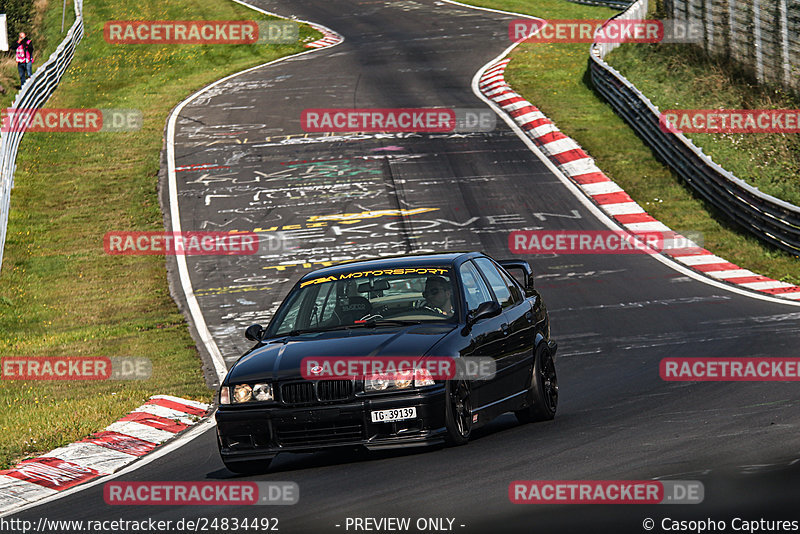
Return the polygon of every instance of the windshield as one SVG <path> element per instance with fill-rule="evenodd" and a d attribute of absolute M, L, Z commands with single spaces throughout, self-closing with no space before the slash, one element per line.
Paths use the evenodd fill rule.
<path fill-rule="evenodd" d="M 287 298 L 270 324 L 267 333 L 267 337 L 307 331 L 319 331 L 379 324 L 395 324 L 452 321 L 455 315 L 455 306 L 453 278 L 449 269 L 442 267 L 400 267 L 375 270 L 357 270 L 303 281 Z"/>

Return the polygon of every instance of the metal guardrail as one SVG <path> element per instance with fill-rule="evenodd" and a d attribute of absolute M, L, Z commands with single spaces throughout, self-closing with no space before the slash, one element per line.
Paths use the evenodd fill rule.
<path fill-rule="evenodd" d="M 795 255 L 800 255 L 800 207 L 766 194 L 738 178 L 715 163 L 687 138 L 682 134 L 663 131 L 659 125 L 660 110 L 629 81 L 604 61 L 605 56 L 620 44 L 614 43 L 594 43 L 590 49 L 589 69 L 592 82 L 597 90 L 610 104 L 617 114 L 621 116 L 657 154 L 668 165 L 685 180 L 690 187 L 731 219 L 763 240 Z M 646 18 L 648 4 L 647 0 L 637 0 L 627 10 L 611 18 L 625 20 Z"/>
<path fill-rule="evenodd" d="M 633 0 L 567 0 L 570 2 L 579 4 L 603 7 L 608 7 L 614 9 L 619 9 L 623 10 L 630 6 Z"/>
<path fill-rule="evenodd" d="M 11 109 L 30 110 L 41 108 L 53 93 L 74 56 L 74 51 L 84 34 L 82 6 L 83 0 L 74 0 L 75 21 L 68 31 L 66 36 L 45 63 L 41 65 L 27 81 L 16 96 Z M 14 184 L 14 174 L 16 167 L 16 158 L 19 145 L 24 134 L 24 129 L 12 128 L 7 131 L 0 132 L 0 267 L 1 269 L 9 215 L 11 190 Z"/>

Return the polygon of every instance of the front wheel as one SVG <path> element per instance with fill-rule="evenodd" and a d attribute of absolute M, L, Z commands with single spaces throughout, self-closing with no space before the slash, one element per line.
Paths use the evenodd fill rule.
<path fill-rule="evenodd" d="M 447 432 L 446 437 L 447 444 L 455 446 L 466 444 L 469 440 L 472 427 L 472 416 L 471 393 L 468 382 L 461 380 L 454 380 L 447 383 L 446 415 L 445 419 Z"/>
<path fill-rule="evenodd" d="M 534 362 L 531 380 L 531 388 L 529 394 L 531 405 L 526 408 L 514 412 L 519 422 L 523 423 L 545 421 L 554 419 L 556 413 L 558 400 L 558 381 L 554 361 L 550 349 L 544 344 L 542 349 L 537 351 L 537 355 Z"/>

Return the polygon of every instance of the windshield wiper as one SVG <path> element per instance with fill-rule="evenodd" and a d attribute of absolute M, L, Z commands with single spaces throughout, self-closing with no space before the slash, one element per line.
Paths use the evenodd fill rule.
<path fill-rule="evenodd" d="M 397 325 L 402 326 L 409 325 L 422 324 L 422 321 L 416 320 L 404 319 L 379 319 L 375 320 L 368 320 L 363 323 L 358 323 L 365 326 L 370 327 L 388 325 Z"/>
<path fill-rule="evenodd" d="M 343 329 L 351 327 L 353 325 L 338 325 L 324 328 L 302 329 L 298 329 L 283 333 L 277 335 L 282 336 L 296 336 L 301 334 L 310 333 L 317 333 L 330 331 Z"/>
<path fill-rule="evenodd" d="M 364 327 L 371 327 L 389 325 L 395 325 L 404 326 L 409 325 L 422 324 L 422 321 L 416 320 L 386 319 L 380 319 L 378 320 L 367 320 L 363 322 L 343 325 L 332 326 L 324 328 L 310 329 L 298 329 L 279 334 L 273 337 L 282 336 L 289 336 L 291 337 L 307 333 L 317 333 L 337 330 L 350 329 Z"/>

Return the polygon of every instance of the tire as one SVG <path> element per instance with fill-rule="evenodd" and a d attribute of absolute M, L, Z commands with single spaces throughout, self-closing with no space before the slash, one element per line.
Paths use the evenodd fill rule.
<path fill-rule="evenodd" d="M 249 475 L 253 475 L 265 473 L 269 468 L 272 458 L 264 460 L 230 461 L 222 460 L 228 470 L 238 474 Z"/>
<path fill-rule="evenodd" d="M 451 446 L 458 446 L 466 444 L 469 440 L 472 428 L 472 416 L 471 391 L 468 382 L 463 380 L 447 381 L 446 394 L 446 400 L 445 405 L 446 409 L 445 420 L 447 433 L 445 439 L 447 444 Z"/>
<path fill-rule="evenodd" d="M 550 349 L 544 343 L 537 353 L 532 371 L 531 384 L 528 398 L 530 402 L 530 406 L 514 412 L 519 422 L 523 423 L 546 421 L 554 419 L 556 413 L 558 400 L 558 384 L 555 366 Z"/>

